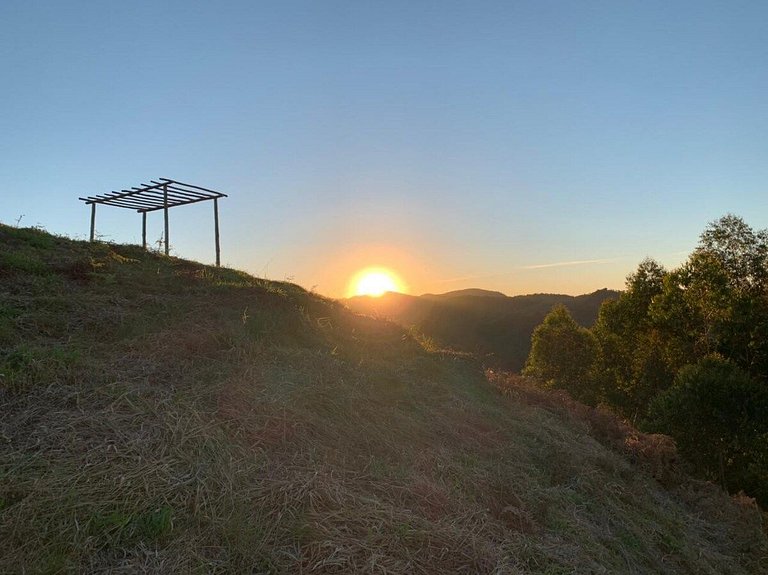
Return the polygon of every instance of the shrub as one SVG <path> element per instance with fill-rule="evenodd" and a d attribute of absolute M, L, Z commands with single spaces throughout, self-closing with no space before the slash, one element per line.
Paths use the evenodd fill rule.
<path fill-rule="evenodd" d="M 560 305 L 553 308 L 533 333 L 531 350 L 523 374 L 543 381 L 548 386 L 567 390 L 576 399 L 593 405 L 597 403 L 600 394 L 594 382 L 593 371 L 597 354 L 597 343 L 594 335 L 588 330 L 578 325 L 564 306 Z"/>
<path fill-rule="evenodd" d="M 671 388 L 661 394 L 651 403 L 648 420 L 644 424 L 645 429 L 672 435 L 676 441 L 681 454 L 694 472 L 720 484 L 733 492 L 743 489 L 764 505 L 768 504 L 768 388 L 762 383 L 754 380 L 743 370 L 719 356 L 708 356 L 693 365 L 686 366 L 679 371 Z"/>

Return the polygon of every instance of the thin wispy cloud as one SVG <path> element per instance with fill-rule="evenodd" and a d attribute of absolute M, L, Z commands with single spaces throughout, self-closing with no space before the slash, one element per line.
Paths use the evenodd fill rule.
<path fill-rule="evenodd" d="M 621 261 L 632 260 L 641 261 L 644 256 L 633 255 L 610 258 L 575 260 L 548 263 L 532 264 L 523 266 L 519 266 L 505 272 L 489 274 L 479 274 L 462 276 L 437 280 L 436 283 L 444 284 L 447 283 L 456 283 L 473 280 L 480 280 L 497 278 L 511 275 L 518 273 L 522 270 L 533 270 L 588 265 L 601 265 L 613 263 Z M 656 257 L 660 258 L 669 257 L 676 257 L 689 254 L 690 250 L 666 253 Z"/>
<path fill-rule="evenodd" d="M 519 269 L 524 269 L 528 270 L 561 267 L 585 265 L 612 263 L 624 258 L 610 258 L 606 259 L 578 260 L 539 264 L 523 266 Z"/>
<path fill-rule="evenodd" d="M 603 264 L 610 263 L 626 258 L 611 258 L 609 259 L 575 260 L 571 261 L 520 266 L 506 272 L 490 274 L 483 274 L 469 275 L 438 280 L 437 283 L 454 283 L 472 280 L 498 278 L 511 275 L 523 270 L 530 270 L 579 265 L 596 264 Z"/>

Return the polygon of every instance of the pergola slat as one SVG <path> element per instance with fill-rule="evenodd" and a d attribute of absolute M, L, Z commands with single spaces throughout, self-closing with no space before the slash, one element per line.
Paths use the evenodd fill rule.
<path fill-rule="evenodd" d="M 132 196 L 125 196 L 118 198 L 102 195 L 96 195 L 95 198 L 104 199 L 109 200 L 110 205 L 116 205 L 119 203 L 140 206 L 156 205 L 157 203 L 154 198 L 146 195 L 139 198 Z"/>
<path fill-rule="evenodd" d="M 205 194 L 198 192 L 193 192 L 175 188 L 175 187 L 169 184 L 168 183 L 167 188 L 170 194 L 172 192 L 184 197 L 197 198 L 203 197 L 209 199 L 219 196 L 214 196 L 210 194 Z M 151 193 L 157 192 L 154 189 Z"/>
<path fill-rule="evenodd" d="M 162 188 L 163 184 L 156 184 L 158 185 L 147 186 L 141 189 L 135 190 L 123 190 L 120 192 L 111 192 L 107 195 L 111 197 L 111 199 L 115 199 L 128 196 L 136 195 L 149 190 L 156 188 Z M 106 203 L 97 201 L 92 197 L 87 198 L 78 198 L 88 203 Z"/>
<path fill-rule="evenodd" d="M 115 207 L 127 208 L 128 209 L 138 210 L 146 208 L 151 206 L 150 204 L 141 202 L 130 201 L 122 199 L 118 199 L 116 200 L 110 200 L 108 205 Z M 99 203 L 98 201 L 93 203 Z M 162 207 L 162 204 L 159 206 Z"/>
<path fill-rule="evenodd" d="M 218 192 L 202 192 L 194 190 L 185 189 L 179 186 L 179 184 L 174 184 L 168 183 L 168 189 L 181 193 L 192 196 L 199 197 L 205 196 L 206 197 L 226 197 L 226 194 Z M 152 183 L 160 183 L 155 180 L 151 180 Z"/>
<path fill-rule="evenodd" d="M 208 196 L 189 196 L 176 193 L 176 192 L 169 187 L 167 193 L 168 198 L 183 202 L 189 199 L 197 199 L 201 197 L 204 199 L 213 199 Z M 151 190 L 145 194 L 146 197 L 155 199 L 158 198 L 162 201 L 165 196 L 165 190 Z"/>
<path fill-rule="evenodd" d="M 149 204 L 139 203 L 135 202 L 131 202 L 123 199 L 118 199 L 116 200 L 110 200 L 108 205 L 124 208 L 138 210 L 149 206 Z M 92 205 L 100 203 L 99 201 L 91 201 L 87 203 Z"/>

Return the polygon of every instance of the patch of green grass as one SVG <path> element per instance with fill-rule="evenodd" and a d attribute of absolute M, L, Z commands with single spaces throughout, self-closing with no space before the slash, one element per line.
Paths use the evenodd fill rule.
<path fill-rule="evenodd" d="M 12 243 L 9 240 L 25 244 L 33 248 L 44 250 L 50 249 L 55 246 L 57 238 L 44 230 L 37 228 L 15 228 L 4 226 L 2 230 L 2 235 L 0 235 L 0 240 L 4 240 L 9 243 Z"/>
<path fill-rule="evenodd" d="M 11 273 L 26 273 L 40 275 L 50 274 L 51 272 L 47 265 L 33 252 L 26 250 L 14 250 L 12 251 L 4 251 L 0 252 L 0 272 L 5 271 Z"/>
<path fill-rule="evenodd" d="M 164 506 L 141 514 L 136 520 L 136 532 L 143 540 L 156 540 L 170 533 L 172 529 L 172 519 L 173 511 L 171 507 Z"/>
<path fill-rule="evenodd" d="M 71 383 L 74 371 L 81 366 L 82 358 L 80 350 L 66 346 L 44 347 L 31 346 L 22 344 L 0 356 L 0 388 L 4 388 L 10 391 L 19 392 L 35 386 L 45 386 L 60 383 Z"/>
<path fill-rule="evenodd" d="M 15 306 L 8 303 L 0 303 L 0 319 L 14 319 L 20 316 L 23 310 Z"/>
<path fill-rule="evenodd" d="M 147 542 L 151 542 L 157 540 L 171 532 L 173 511 L 170 507 L 164 506 L 151 510 L 137 513 L 114 511 L 92 517 L 88 524 L 89 531 L 92 535 L 108 539 L 118 544 L 123 544 L 137 540 Z"/>
<path fill-rule="evenodd" d="M 635 552 L 642 551 L 645 546 L 635 533 L 630 532 L 625 530 L 623 530 L 616 535 L 619 542 L 622 546 Z"/>

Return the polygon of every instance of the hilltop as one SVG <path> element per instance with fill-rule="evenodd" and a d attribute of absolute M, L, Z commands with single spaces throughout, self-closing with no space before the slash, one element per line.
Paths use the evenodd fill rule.
<path fill-rule="evenodd" d="M 380 297 L 356 296 L 345 301 L 353 311 L 391 320 L 407 328 L 413 327 L 440 346 L 472 353 L 483 358 L 487 366 L 518 372 L 524 365 L 529 353 L 532 332 L 554 306 L 561 304 L 567 306 L 576 321 L 587 328 L 595 322 L 600 306 L 604 301 L 617 298 L 620 292 L 604 289 L 578 296 L 558 294 L 534 294 L 509 297 L 499 292 L 472 288 L 444 293 L 415 296 L 391 292 Z"/>
<path fill-rule="evenodd" d="M 748 498 L 730 498 L 714 486 L 685 478 L 674 465 L 674 446 L 664 436 L 644 436 L 605 414 L 501 373 L 484 372 L 474 358 L 433 348 L 396 324 L 353 313 L 343 305 L 290 284 L 145 252 L 140 247 L 78 242 L 39 231 L 0 226 L 0 505 L 0 572 L 197 573 L 680 573 L 751 574 L 768 572 L 768 549 L 759 511 Z"/>

